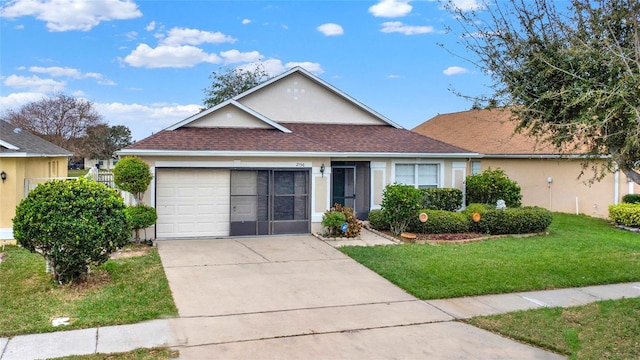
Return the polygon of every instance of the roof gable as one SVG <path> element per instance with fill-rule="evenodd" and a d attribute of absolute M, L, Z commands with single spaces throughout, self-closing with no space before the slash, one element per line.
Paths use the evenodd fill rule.
<path fill-rule="evenodd" d="M 256 128 L 277 129 L 284 132 L 290 132 L 286 127 L 282 126 L 259 113 L 241 104 L 234 100 L 229 100 L 224 102 L 171 126 L 166 130 L 174 130 L 183 127 L 200 127 L 207 128 L 211 127 L 228 128 Z"/>
<path fill-rule="evenodd" d="M 166 130 L 175 130 L 182 127 L 225 127 L 248 128 L 275 128 L 285 132 L 289 131 L 281 123 L 319 123 L 340 124 L 387 125 L 397 128 L 401 127 L 307 71 L 300 67 L 296 67 L 226 101 L 183 120 L 167 128 Z M 240 117 L 240 121 L 231 121 L 229 117 Z M 251 116 L 242 115 L 237 111 L 242 111 Z M 217 116 L 219 112 L 223 112 L 224 116 Z M 230 107 L 236 107 L 230 112 Z"/>
<path fill-rule="evenodd" d="M 68 151 L 27 131 L 15 127 L 6 121 L 0 120 L 0 157 L 48 156 L 71 156 L 72 154 Z"/>

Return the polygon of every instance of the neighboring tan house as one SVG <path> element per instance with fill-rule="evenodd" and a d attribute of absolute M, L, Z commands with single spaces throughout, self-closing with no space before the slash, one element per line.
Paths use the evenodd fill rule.
<path fill-rule="evenodd" d="M 68 157 L 72 155 L 70 152 L 26 131 L 15 127 L 7 122 L 0 120 L 0 174 L 2 178 L 0 185 L 0 240 L 13 239 L 12 219 L 15 215 L 15 208 L 26 195 L 32 186 L 45 179 L 51 178 L 66 177 Z"/>
<path fill-rule="evenodd" d="M 323 215 L 335 202 L 354 208 L 360 218 L 365 219 L 370 209 L 380 208 L 383 190 L 388 183 L 401 182 L 420 187 L 461 187 L 466 174 L 466 161 L 479 155 L 418 134 L 402 128 L 304 69 L 296 67 L 229 100 L 177 123 L 118 152 L 119 156 L 139 156 L 150 165 L 154 178 L 145 196 L 144 202 L 156 208 L 158 215 L 155 232 L 158 239 L 307 233 L 320 230 Z"/>
<path fill-rule="evenodd" d="M 470 174 L 475 174 L 487 169 L 503 169 L 511 179 L 517 181 L 522 189 L 523 204 L 540 206 L 555 211 L 583 214 L 600 217 L 608 217 L 608 205 L 620 203 L 623 195 L 637 191 L 636 185 L 620 172 L 616 172 L 591 185 L 587 183 L 593 175 L 588 168 L 582 177 L 578 178 L 582 170 L 582 156 L 578 154 L 561 156 L 550 144 L 538 144 L 535 138 L 519 133 L 515 133 L 517 123 L 510 119 L 512 115 L 508 110 L 497 108 L 493 109 L 472 110 L 454 113 L 438 115 L 413 129 L 414 132 L 424 135 L 483 154 L 481 159 L 471 159 L 468 168 Z"/>

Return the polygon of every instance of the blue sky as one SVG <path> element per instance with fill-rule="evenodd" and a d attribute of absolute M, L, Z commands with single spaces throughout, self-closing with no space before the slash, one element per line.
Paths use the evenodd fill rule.
<path fill-rule="evenodd" d="M 458 22 L 436 1 L 383 0 L 379 1 L 200 1 L 53 0 L 0 0 L 0 112 L 61 92 L 90 100 L 109 125 L 125 125 L 131 129 L 135 140 L 139 140 L 197 112 L 203 104 L 203 89 L 211 83 L 210 74 L 225 67 L 251 66 L 259 61 L 274 76 L 296 65 L 304 67 L 339 89 L 409 130 L 437 114 L 470 109 L 472 103 L 453 94 L 451 88 L 470 95 L 486 94 L 488 79 L 469 64 L 440 47 L 438 43 L 463 56 L 464 50 L 457 47 L 458 36 L 445 31 L 447 26 L 456 26 Z M 477 8 L 476 0 L 455 0 L 456 5 L 464 9 Z"/>

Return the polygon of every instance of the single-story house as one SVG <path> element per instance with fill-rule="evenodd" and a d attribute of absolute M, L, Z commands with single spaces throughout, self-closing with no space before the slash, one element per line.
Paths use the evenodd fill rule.
<path fill-rule="evenodd" d="M 53 144 L 29 132 L 16 127 L 5 121 L 0 120 L 0 197 L 1 201 L 0 212 L 0 240 L 13 240 L 12 219 L 15 215 L 15 208 L 31 189 L 44 179 L 67 177 L 67 165 L 68 159 L 72 154 L 68 151 Z"/>
<path fill-rule="evenodd" d="M 106 159 L 98 159 L 86 157 L 84 159 L 84 169 L 88 169 L 95 168 L 106 170 L 112 170 L 117 162 L 117 156 Z"/>
<path fill-rule="evenodd" d="M 495 108 L 474 110 L 438 115 L 414 128 L 414 132 L 480 153 L 482 157 L 470 161 L 468 171 L 472 175 L 487 169 L 503 169 L 511 179 L 516 181 L 522 189 L 523 204 L 543 207 L 554 211 L 585 214 L 604 218 L 608 216 L 608 205 L 619 203 L 625 194 L 633 193 L 638 190 L 637 186 L 618 171 L 593 184 L 587 182 L 593 175 L 588 168 L 580 179 L 584 157 L 580 154 L 561 154 L 550 144 L 540 143 L 534 138 L 522 133 L 516 133 L 517 121 L 513 120 L 511 112 L 506 109 Z"/>
<path fill-rule="evenodd" d="M 469 159 L 479 156 L 474 152 L 427 137 L 403 128 L 306 70 L 296 67 L 220 104 L 181 121 L 118 152 L 119 156 L 138 156 L 150 165 L 154 178 L 143 201 L 157 209 L 158 217 L 154 232 L 157 239 L 308 233 L 321 230 L 322 215 L 336 202 L 353 208 L 363 220 L 371 209 L 380 208 L 384 186 L 396 182 L 411 184 L 417 187 L 462 187 Z"/>

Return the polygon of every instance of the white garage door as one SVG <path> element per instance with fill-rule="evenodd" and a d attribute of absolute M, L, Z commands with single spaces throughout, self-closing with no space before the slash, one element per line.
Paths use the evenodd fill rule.
<path fill-rule="evenodd" d="M 230 174 L 229 170 L 205 169 L 158 169 L 156 175 L 156 206 L 158 217 L 156 227 L 156 235 L 158 239 L 229 236 L 230 220 Z"/>

